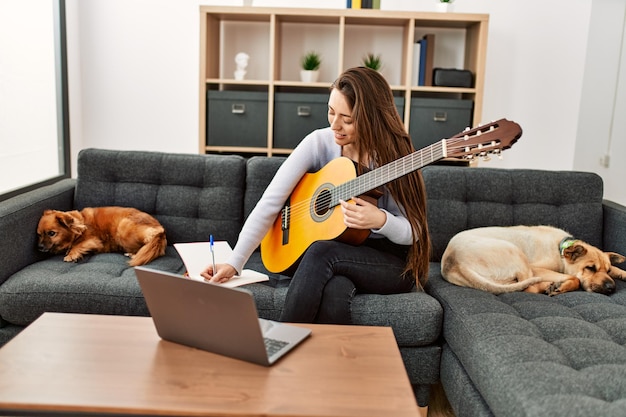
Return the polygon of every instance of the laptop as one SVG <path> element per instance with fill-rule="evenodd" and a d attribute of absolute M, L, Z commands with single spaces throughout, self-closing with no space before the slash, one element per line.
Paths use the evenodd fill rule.
<path fill-rule="evenodd" d="M 135 267 L 135 272 L 158 334 L 162 339 L 238 359 L 266 366 L 273 364 L 311 334 L 310 329 L 258 318 L 256 307 L 252 293 L 238 288 L 230 288 L 215 284 L 193 280 L 179 275 L 144 267 Z"/>

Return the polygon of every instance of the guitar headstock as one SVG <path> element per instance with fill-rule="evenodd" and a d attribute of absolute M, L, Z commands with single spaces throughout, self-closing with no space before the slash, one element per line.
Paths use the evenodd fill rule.
<path fill-rule="evenodd" d="M 446 157 L 460 157 L 466 159 L 474 159 L 475 157 L 488 158 L 491 154 L 499 156 L 503 150 L 509 149 L 522 135 L 522 130 L 519 124 L 505 119 L 499 119 L 499 120 L 470 129 L 468 129 L 446 140 L 445 139 L 446 153 Z"/>

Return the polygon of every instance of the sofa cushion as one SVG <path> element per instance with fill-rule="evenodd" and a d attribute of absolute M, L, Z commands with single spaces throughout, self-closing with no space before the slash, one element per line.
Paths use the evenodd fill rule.
<path fill-rule="evenodd" d="M 522 292 L 496 295 L 473 289 L 456 286 L 444 281 L 440 275 L 434 273 L 427 285 L 428 292 L 441 302 L 445 313 L 443 335 L 455 359 L 442 362 L 442 375 L 453 375 L 460 363 L 471 382 L 495 415 L 520 416 L 622 415 L 626 401 L 626 287 L 626 282 L 616 281 L 617 292 L 609 296 L 581 291 L 566 293 L 553 297 Z M 463 388 L 456 384 L 447 385 L 449 397 L 459 401 L 466 390 L 451 392 Z"/>
<path fill-rule="evenodd" d="M 0 326 L 0 347 L 1 347 L 22 331 L 24 328 L 21 326 L 8 324 Z"/>
<path fill-rule="evenodd" d="M 127 315 L 149 315 L 133 269 L 127 264 L 128 258 L 120 253 L 90 255 L 76 263 L 63 262 L 61 255 L 51 257 L 45 260 L 32 264 L 13 275 L 0 288 L 0 316 L 8 322 L 19 325 L 28 325 L 45 312 L 59 312 Z M 166 256 L 155 259 L 148 266 L 176 273 L 184 272 L 183 264 L 173 247 L 167 247 Z"/>
<path fill-rule="evenodd" d="M 243 199 L 246 183 L 245 158 L 234 155 L 196 155 L 149 152 L 87 149 L 80 152 L 78 159 L 78 178 L 75 196 L 75 208 L 80 209 L 85 207 L 114 205 L 134 207 L 154 215 L 165 227 L 169 244 L 179 242 L 206 241 L 211 233 L 219 240 L 226 240 L 233 246 L 243 223 Z"/>
<path fill-rule="evenodd" d="M 601 177 L 593 173 L 562 171 L 551 171 L 520 169 L 468 168 L 449 166 L 429 166 L 422 170 L 428 196 L 428 220 L 433 249 L 432 260 L 439 261 L 450 239 L 458 232 L 476 227 L 526 225 L 549 225 L 564 229 L 574 236 L 596 246 L 602 246 L 603 214 L 602 204 L 603 196 L 603 185 Z"/>

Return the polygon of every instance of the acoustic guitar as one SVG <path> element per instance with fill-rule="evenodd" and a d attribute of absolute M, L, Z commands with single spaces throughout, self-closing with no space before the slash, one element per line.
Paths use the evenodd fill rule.
<path fill-rule="evenodd" d="M 268 270 L 275 273 L 284 272 L 294 265 L 311 244 L 317 241 L 334 239 L 356 245 L 361 244 L 368 237 L 370 230 L 347 228 L 344 223 L 342 211 L 337 208 L 340 200 L 347 201 L 356 196 L 361 196 L 385 184 L 444 158 L 461 158 L 468 159 L 479 158 L 488 159 L 490 155 L 499 155 L 502 151 L 511 147 L 522 135 L 522 129 L 517 123 L 503 119 L 467 130 L 447 139 L 442 140 L 389 163 L 358 176 L 354 162 L 346 157 L 342 157 L 332 160 L 316 173 L 306 173 L 298 183 L 268 232 L 261 243 L 261 255 L 263 263 Z"/>

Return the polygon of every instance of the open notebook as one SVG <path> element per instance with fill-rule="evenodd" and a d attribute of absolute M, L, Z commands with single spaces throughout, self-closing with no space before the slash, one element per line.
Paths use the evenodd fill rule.
<path fill-rule="evenodd" d="M 190 243 L 176 243 L 173 245 L 182 259 L 187 271 L 187 275 L 194 280 L 204 281 L 200 274 L 206 267 L 212 263 L 212 258 L 210 242 L 192 242 Z M 219 285 L 230 287 L 235 287 L 252 283 L 265 281 L 269 280 L 269 276 L 260 272 L 248 269 L 244 269 L 239 276 L 235 276 L 227 282 Z M 214 241 L 214 249 L 215 264 L 225 263 L 233 251 L 227 241 Z"/>

